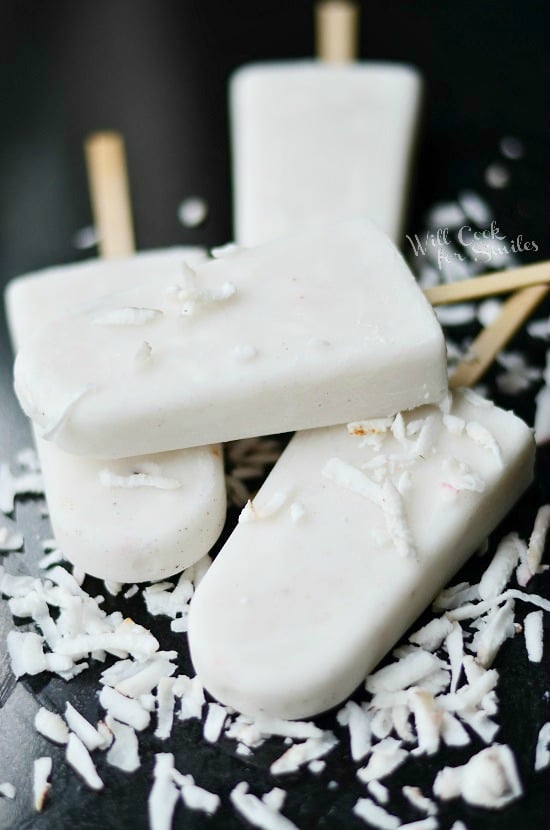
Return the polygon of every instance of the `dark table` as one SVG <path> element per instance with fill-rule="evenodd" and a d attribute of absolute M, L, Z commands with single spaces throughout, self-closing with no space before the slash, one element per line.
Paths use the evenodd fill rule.
<path fill-rule="evenodd" d="M 215 245 L 231 238 L 229 161 L 225 87 L 230 71 L 247 61 L 306 56 L 312 54 L 311 2 L 283 0 L 219 3 L 208 0 L 101 0 L 59 1 L 4 0 L 0 9 L 2 120 L 0 131 L 0 278 L 3 285 L 16 274 L 93 255 L 74 246 L 74 233 L 91 223 L 82 150 L 84 134 L 102 128 L 120 129 L 126 138 L 137 239 L 141 248 L 178 244 Z M 512 240 L 520 234 L 537 243 L 539 252 L 519 255 L 522 263 L 550 257 L 545 225 L 545 152 L 549 139 L 544 127 L 544 25 L 542 0 L 450 4 L 429 0 L 385 2 L 362 3 L 361 57 L 406 61 L 420 67 L 427 81 L 424 121 L 407 228 L 409 233 L 423 231 L 426 210 L 438 201 L 453 200 L 462 189 L 472 189 L 489 200 L 502 231 Z M 107 786 L 99 796 L 87 790 L 63 763 L 61 751 L 36 735 L 31 721 L 39 704 L 61 711 L 67 698 L 94 721 L 100 713 L 94 696 L 101 665 L 69 683 L 40 677 L 15 683 L 3 646 L 0 652 L 0 780 L 11 780 L 19 789 L 15 802 L 0 799 L 0 828 L 146 828 L 146 807 L 154 751 L 174 751 L 178 768 L 192 771 L 199 784 L 221 793 L 224 805 L 214 819 L 179 809 L 175 827 L 242 827 L 226 798 L 237 781 L 248 780 L 254 793 L 263 793 L 276 784 L 266 769 L 281 750 L 280 742 L 269 742 L 249 760 L 235 756 L 235 743 L 204 744 L 198 720 L 176 725 L 168 746 L 147 733 L 140 742 L 143 765 L 131 778 L 99 761 Z M 549 717 L 548 654 L 541 665 L 528 664 L 521 635 L 506 643 L 498 657 L 501 730 L 496 739 L 513 747 L 527 794 L 501 814 L 470 808 L 458 801 L 441 808 L 441 828 L 461 817 L 469 828 L 543 828 L 548 812 L 547 777 L 531 770 L 537 731 Z M 363 791 L 343 739 L 319 778 L 303 773 L 280 782 L 289 793 L 285 813 L 302 828 L 364 827 L 349 811 Z M 11 391 L 11 354 L 4 325 L 0 324 L 0 458 L 10 460 L 18 449 L 30 444 L 30 432 Z M 50 534 L 34 500 L 19 501 L 14 518 L 27 538 L 27 551 L 2 558 L 11 573 L 37 573 L 38 539 Z M 539 448 L 536 482 L 495 534 L 495 539 L 511 528 L 528 536 L 538 506 L 550 497 L 549 446 Z M 392 794 L 404 783 L 417 783 L 427 792 L 439 767 L 465 761 L 472 747 L 410 762 L 391 779 Z M 40 817 L 33 812 L 30 791 L 32 759 L 50 753 L 54 760 L 54 785 L 50 802 Z M 181 650 L 181 671 L 192 672 L 182 637 L 171 634 L 166 620 L 148 618 L 140 598 L 124 603 L 126 612 L 152 629 L 165 647 Z M 532 424 L 537 383 L 520 396 L 504 396 L 496 386 L 494 369 L 486 382 L 497 403 L 513 409 Z M 210 206 L 207 220 L 200 228 L 184 228 L 177 218 L 178 204 L 190 195 L 202 196 Z M 511 345 L 541 369 L 544 365 L 546 344 L 521 333 Z M 494 162 L 505 163 L 511 179 L 502 190 L 488 187 L 485 169 Z M 526 151 L 520 160 L 504 160 L 498 146 L 505 135 L 520 139 Z M 485 563 L 475 557 L 457 578 L 475 581 Z M 0 602 L 0 643 L 13 624 L 5 602 Z M 395 808 L 410 821 L 421 817 L 396 796 Z M 533 590 L 550 595 L 550 576 L 539 576 Z M 335 730 L 334 714 L 318 719 L 321 726 Z M 226 531 L 235 523 L 236 511 L 231 510 Z M 338 781 L 338 789 L 327 790 L 328 780 Z"/>

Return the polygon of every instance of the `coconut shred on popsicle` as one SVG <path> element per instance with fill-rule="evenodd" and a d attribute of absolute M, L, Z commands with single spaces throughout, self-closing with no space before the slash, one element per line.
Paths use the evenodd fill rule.
<path fill-rule="evenodd" d="M 218 537 L 224 522 L 226 502 L 221 447 L 215 446 L 100 462 L 66 453 L 41 438 L 35 430 L 35 440 L 41 463 L 51 523 L 58 545 L 68 560 L 91 575 L 117 582 L 131 582 L 160 579 L 178 572 L 204 556 Z M 103 141 L 103 152 L 116 153 L 109 183 L 108 202 L 111 214 L 107 222 L 100 218 L 104 252 L 114 257 L 51 269 L 12 280 L 6 291 L 7 318 L 14 350 L 32 341 L 43 326 L 63 327 L 65 315 L 111 291 L 127 289 L 144 279 L 178 278 L 184 269 L 206 259 L 206 253 L 200 248 L 175 248 L 124 257 L 132 246 L 129 207 L 114 210 L 113 186 L 120 188 L 120 178 L 124 172 L 120 154 L 120 138 L 109 134 Z M 141 356 L 135 355 L 136 370 L 147 372 L 147 352 L 142 343 Z M 101 190 L 105 183 L 94 168 L 93 183 Z"/>

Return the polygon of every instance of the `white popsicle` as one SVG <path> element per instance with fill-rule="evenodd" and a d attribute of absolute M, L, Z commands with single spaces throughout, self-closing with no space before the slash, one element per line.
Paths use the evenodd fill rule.
<path fill-rule="evenodd" d="M 51 521 L 57 543 L 67 558 L 86 572 L 101 578 L 119 582 L 134 582 L 161 579 L 189 566 L 206 554 L 219 535 L 224 523 L 226 503 L 222 453 L 219 445 L 105 462 L 70 455 L 35 435 L 43 473 Z M 182 272 L 184 262 L 194 265 L 206 258 L 205 252 L 197 248 L 176 248 L 158 252 L 145 252 L 126 260 L 102 260 L 50 269 L 13 280 L 5 291 L 8 320 L 14 348 L 30 341 L 42 327 L 50 324 L 63 325 L 64 314 L 113 290 L 128 289 L 145 278 L 160 279 L 168 273 L 174 279 Z"/>
<path fill-rule="evenodd" d="M 430 306 L 394 245 L 367 219 L 354 219 L 309 229 L 253 249 L 239 249 L 180 275 L 157 275 L 128 292 L 122 292 L 65 319 L 63 326 L 48 326 L 19 352 L 15 367 L 15 385 L 20 402 L 39 430 L 66 451 L 93 457 L 113 458 L 337 423 L 362 417 L 384 415 L 440 399 L 446 388 L 445 348 L 442 333 Z M 146 365 L 136 358 L 145 340 L 151 349 Z"/>
<path fill-rule="evenodd" d="M 289 719 L 313 716 L 343 701 L 366 676 L 508 511 L 533 478 L 534 444 L 531 431 L 519 418 L 466 391 L 455 392 L 448 414 L 433 405 L 394 418 L 301 433 L 294 437 L 254 501 L 243 510 L 240 522 L 201 583 L 190 606 L 189 640 L 194 669 L 207 690 L 223 703 L 249 715 L 265 714 Z"/>
<path fill-rule="evenodd" d="M 421 84 L 417 71 L 409 66 L 387 63 L 327 63 L 309 60 L 245 66 L 234 74 L 229 91 L 233 157 L 234 209 L 236 242 L 246 245 L 255 245 L 291 232 L 307 221 L 333 219 L 341 216 L 364 215 L 373 218 L 395 241 L 400 238 L 409 166 L 420 102 Z"/>

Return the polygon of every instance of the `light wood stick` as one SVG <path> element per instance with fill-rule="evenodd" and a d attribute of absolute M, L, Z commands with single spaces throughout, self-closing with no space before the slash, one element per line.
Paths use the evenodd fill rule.
<path fill-rule="evenodd" d="M 545 261 L 540 263 L 461 281 L 445 285 L 436 286 L 425 290 L 425 295 L 433 306 L 457 302 L 466 301 L 513 291 L 518 289 L 550 282 L 550 261 Z"/>
<path fill-rule="evenodd" d="M 448 382 L 451 389 L 461 386 L 471 386 L 477 383 L 492 363 L 498 353 L 508 342 L 550 290 L 549 286 L 542 285 L 525 289 L 517 293 L 504 304 L 499 315 L 495 321 L 481 332 L 473 342 L 465 359 L 460 362 Z"/>
<path fill-rule="evenodd" d="M 98 233 L 100 255 L 105 258 L 112 258 L 130 256 L 135 249 L 123 137 L 117 132 L 99 132 L 91 135 L 85 140 L 85 154 L 94 221 Z"/>
<path fill-rule="evenodd" d="M 334 63 L 340 63 L 353 61 L 357 59 L 358 51 L 358 25 L 359 17 L 357 4 L 348 0 L 325 0 L 316 4 L 315 10 L 316 54 L 322 60 Z"/>

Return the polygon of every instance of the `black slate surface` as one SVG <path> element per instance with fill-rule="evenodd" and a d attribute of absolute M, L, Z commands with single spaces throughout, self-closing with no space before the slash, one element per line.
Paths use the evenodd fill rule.
<path fill-rule="evenodd" d="M 142 248 L 176 244 L 219 244 L 230 238 L 230 187 L 225 94 L 228 73 L 244 61 L 293 57 L 312 54 L 311 3 L 286 1 L 218 3 L 208 0 L 104 0 L 72 2 L 5 0 L 0 8 L 2 120 L 0 128 L 0 279 L 3 284 L 17 274 L 90 255 L 73 247 L 74 232 L 91 223 L 81 145 L 85 132 L 101 128 L 120 128 L 126 137 L 138 242 Z M 546 148 L 549 140 L 543 126 L 543 5 L 540 1 L 448 4 L 430 0 L 387 2 L 363 3 L 362 57 L 409 61 L 422 69 L 427 81 L 424 126 L 416 165 L 408 232 L 422 232 L 427 208 L 467 187 L 483 195 L 494 208 L 498 224 L 511 240 L 519 234 L 538 243 L 539 252 L 519 257 L 525 262 L 550 256 L 545 223 Z M 40 677 L 15 684 L 3 645 L 0 649 L 0 781 L 12 781 L 18 788 L 16 801 L 0 800 L 0 828 L 144 828 L 154 751 L 174 751 L 178 769 L 192 772 L 198 783 L 221 794 L 224 808 L 213 818 L 178 808 L 175 827 L 243 827 L 226 798 L 236 782 L 246 779 L 258 795 L 276 785 L 267 768 L 283 749 L 280 741 L 269 742 L 250 759 L 236 758 L 234 742 L 203 743 L 199 722 L 177 723 L 168 745 L 147 733 L 140 743 L 144 766 L 131 777 L 97 762 L 107 786 L 99 796 L 87 790 L 62 761 L 62 752 L 35 734 L 31 721 L 39 704 L 60 710 L 69 699 L 94 721 L 101 713 L 94 695 L 101 665 L 69 683 Z M 501 730 L 496 738 L 514 747 L 526 796 L 502 813 L 491 813 L 454 802 L 441 808 L 440 827 L 447 828 L 459 817 L 471 828 L 544 828 L 548 815 L 548 777 L 531 771 L 538 727 L 550 717 L 548 655 L 541 666 L 528 663 L 522 636 L 507 641 L 498 657 Z M 351 815 L 352 805 L 365 789 L 357 780 L 344 740 L 329 757 L 326 770 L 318 779 L 306 772 L 283 780 L 288 796 L 285 813 L 302 828 L 349 828 L 365 826 Z M 11 355 L 4 326 L 0 323 L 0 458 L 8 460 L 30 442 L 29 429 L 11 393 Z M 441 765 L 462 763 L 472 752 L 471 747 L 409 762 L 391 778 L 392 809 L 408 821 L 421 817 L 397 794 L 402 783 L 418 784 L 427 792 Z M 14 518 L 26 537 L 26 551 L 1 558 L 10 573 L 37 573 L 38 543 L 50 533 L 35 500 L 19 501 Z M 495 540 L 511 529 L 528 536 L 538 506 L 550 498 L 550 447 L 539 448 L 536 482 L 494 535 Z M 106 601 L 150 626 L 165 648 L 179 648 L 181 671 L 192 671 L 182 637 L 171 634 L 167 620 L 148 618 L 140 599 Z M 52 798 L 42 815 L 33 814 L 30 788 L 32 760 L 42 754 L 52 754 L 54 766 Z M 510 134 L 524 142 L 525 156 L 517 161 L 505 161 L 510 173 L 510 184 L 502 190 L 489 189 L 483 178 L 488 164 L 500 160 L 499 141 Z M 183 229 L 177 218 L 178 203 L 190 194 L 205 198 L 210 208 L 207 222 L 198 229 Z M 496 389 L 494 370 L 487 380 L 495 400 L 533 422 L 535 385 L 521 396 L 506 397 Z M 509 348 L 521 349 L 535 366 L 544 366 L 546 345 L 522 332 Z M 474 558 L 457 578 L 475 581 L 487 561 Z M 0 643 L 13 624 L 5 602 L 0 602 Z M 550 596 L 550 576 L 534 579 L 533 590 Z M 318 722 L 344 736 L 330 712 Z M 102 586 L 89 579 L 84 587 L 97 594 Z M 227 530 L 235 523 L 236 511 L 230 511 Z M 338 781 L 337 790 L 326 789 L 330 780 Z"/>

